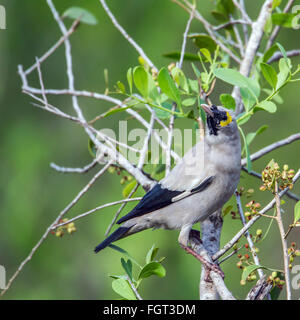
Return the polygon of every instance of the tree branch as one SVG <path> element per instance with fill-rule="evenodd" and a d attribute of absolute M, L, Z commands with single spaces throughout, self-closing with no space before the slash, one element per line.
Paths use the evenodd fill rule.
<path fill-rule="evenodd" d="M 113 24 L 120 32 L 124 37 L 135 49 L 146 62 L 148 65 L 156 71 L 158 72 L 158 70 L 153 63 L 148 57 L 143 50 L 128 34 L 125 30 L 118 22 L 108 7 L 105 1 L 106 0 L 99 0 L 107 14 L 111 20 Z"/>
<path fill-rule="evenodd" d="M 235 243 L 239 240 L 252 225 L 261 217 L 260 214 L 263 214 L 270 210 L 275 204 L 275 199 L 272 199 L 256 216 L 252 217 L 250 221 L 231 239 L 228 243 L 224 245 L 222 249 L 212 256 L 212 260 L 215 261 L 218 259 L 225 253 L 233 247 Z M 288 192 L 289 188 L 287 187 L 278 194 L 279 198 L 280 198 L 285 194 Z M 294 183 L 299 179 L 300 175 L 300 168 L 293 179 L 293 183 Z"/>

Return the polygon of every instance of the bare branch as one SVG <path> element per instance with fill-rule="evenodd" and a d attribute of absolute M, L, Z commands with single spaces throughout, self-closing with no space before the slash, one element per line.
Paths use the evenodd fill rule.
<path fill-rule="evenodd" d="M 130 286 L 132 289 L 138 300 L 143 300 L 139 293 L 138 292 L 137 288 L 136 288 L 130 279 L 128 275 L 127 278 L 127 279 L 130 285 Z"/>
<path fill-rule="evenodd" d="M 72 33 L 76 30 L 80 23 L 80 21 L 76 19 L 70 28 L 58 41 L 58 42 L 53 45 L 44 55 L 39 58 L 38 59 L 40 63 L 41 63 L 51 56 L 64 42 L 67 38 L 69 38 Z M 28 75 L 29 74 L 37 68 L 37 63 L 35 63 L 25 71 L 24 70 L 25 75 Z"/>
<path fill-rule="evenodd" d="M 124 29 L 118 22 L 108 7 L 105 1 L 106 0 L 99 0 L 107 14 L 111 20 L 113 24 L 120 32 L 125 38 L 135 49 L 146 62 L 148 65 L 156 71 L 159 71 L 148 57 L 140 46 L 130 37 Z"/>
<path fill-rule="evenodd" d="M 205 248 L 210 256 L 213 256 L 220 248 L 220 239 L 222 227 L 223 223 L 221 210 L 218 210 L 201 223 L 201 233 L 204 248 Z M 199 292 L 200 300 L 218 300 L 219 298 L 218 291 L 214 284 L 208 281 L 205 275 L 206 271 L 203 265 L 201 268 L 201 277 L 199 287 Z"/>
<path fill-rule="evenodd" d="M 216 43 L 218 45 L 219 45 L 221 49 L 229 55 L 232 59 L 238 63 L 240 63 L 241 62 L 239 58 L 226 46 L 218 39 L 218 37 L 213 30 L 213 26 L 202 16 L 198 10 L 194 10 L 194 14 L 195 18 L 201 22 L 210 36 Z M 193 5 L 190 4 L 187 0 L 183 0 L 183 1 L 189 9 L 189 10 L 190 15 L 193 9 Z"/>
<path fill-rule="evenodd" d="M 286 288 L 287 300 L 291 300 L 291 287 L 289 271 L 289 256 L 288 252 L 287 243 L 285 239 L 285 234 L 281 213 L 281 209 L 280 198 L 278 192 L 278 184 L 276 180 L 275 182 L 275 191 L 276 211 L 276 218 L 279 230 L 281 240 L 282 244 L 283 255 L 284 265 L 284 272 Z"/>
<path fill-rule="evenodd" d="M 275 199 L 272 199 L 260 212 L 259 210 L 259 214 L 251 218 L 251 220 L 233 237 L 228 243 L 224 245 L 225 246 L 214 255 L 212 257 L 213 261 L 217 260 L 218 259 L 225 253 L 233 247 L 233 246 L 245 233 L 261 216 L 260 214 L 263 214 L 270 210 L 275 204 Z M 285 194 L 288 192 L 289 188 L 287 187 L 278 194 L 279 198 L 280 198 Z M 293 179 L 293 183 L 294 183 L 299 179 L 300 175 L 300 168 Z"/>
<path fill-rule="evenodd" d="M 223 300 L 236 300 L 232 294 L 228 289 L 225 284 L 223 279 L 220 274 L 212 270 L 209 273 L 209 274 L 213 282 L 214 286 L 218 292 L 218 293 Z M 199 255 L 209 263 L 213 263 L 211 258 L 209 254 L 202 245 L 197 238 L 192 235 L 192 232 L 190 235 L 190 240 L 193 250 L 199 254 Z"/>
<path fill-rule="evenodd" d="M 262 300 L 268 295 L 271 290 L 273 286 L 271 282 L 267 282 L 265 279 L 265 277 L 263 277 L 258 280 L 256 284 L 249 292 L 245 300 Z"/>
<path fill-rule="evenodd" d="M 50 167 L 59 172 L 64 173 L 85 173 L 89 171 L 91 169 L 95 167 L 98 163 L 97 159 L 94 159 L 91 163 L 87 165 L 82 168 L 73 168 L 63 167 L 59 166 L 54 163 L 50 163 Z"/>
<path fill-rule="evenodd" d="M 245 9 L 243 1 L 241 4 L 236 0 L 232 0 L 232 1 L 234 4 L 238 9 L 240 11 L 243 18 L 243 19 L 247 21 L 247 23 L 251 25 L 252 23 L 252 21 L 248 15 Z"/>
<path fill-rule="evenodd" d="M 253 61 L 256 54 L 260 45 L 264 32 L 264 28 L 265 24 L 271 13 L 272 5 L 273 0 L 266 0 L 263 5 L 261 9 L 257 20 L 252 25 L 252 30 L 246 49 L 244 57 L 240 65 L 240 69 L 239 70 L 241 74 L 247 77 L 249 76 L 252 66 Z M 237 101 L 237 103 L 236 114 L 242 113 L 243 107 L 240 97 L 239 88 L 235 87 L 232 94 Z"/>
<path fill-rule="evenodd" d="M 185 52 L 187 36 L 190 28 L 191 23 L 194 17 L 194 8 L 193 8 L 190 14 L 190 16 L 187 23 L 183 37 L 183 39 L 181 51 L 180 59 L 178 63 L 178 68 L 180 68 L 181 70 L 182 66 Z"/>
<path fill-rule="evenodd" d="M 250 248 L 251 252 L 255 265 L 259 266 L 260 265 L 260 261 L 255 250 L 255 247 L 251 237 L 249 231 L 246 231 L 245 234 L 248 243 Z M 246 224 L 246 220 L 244 214 L 240 197 L 240 195 L 237 190 L 235 193 L 238 211 L 240 215 L 243 226 L 247 225 Z M 262 270 L 263 269 L 257 269 L 260 279 L 264 278 L 264 274 Z"/>
<path fill-rule="evenodd" d="M 219 30 L 227 27 L 231 25 L 242 24 L 248 25 L 250 24 L 250 25 L 252 24 L 248 22 L 244 20 L 239 19 L 237 20 L 232 20 L 214 27 L 213 28 L 214 31 L 218 31 Z"/>
<path fill-rule="evenodd" d="M 52 230 L 54 230 L 58 228 L 59 227 L 63 226 L 80 219 L 89 215 L 95 212 L 105 208 L 119 204 L 130 202 L 139 201 L 141 200 L 141 197 L 136 197 L 138 198 L 132 198 L 124 199 L 105 204 L 92 209 L 77 216 L 68 220 L 68 221 L 61 223 L 52 224 L 51 229 Z"/>
<path fill-rule="evenodd" d="M 269 64 L 270 64 L 279 60 L 284 57 L 282 53 L 278 51 L 279 52 L 277 52 L 266 62 Z M 286 51 L 287 58 L 288 57 L 292 57 L 299 56 L 300 54 L 300 49 L 296 49 L 294 50 Z"/>
<path fill-rule="evenodd" d="M 128 202 L 123 202 L 122 204 L 116 213 L 110 224 L 107 228 L 105 234 L 105 236 L 109 236 L 108 235 L 112 228 L 119 216 L 122 211 L 125 207 L 127 203 Z M 139 185 L 140 184 L 136 184 L 136 185 L 130 193 L 127 198 L 128 199 L 130 199 L 136 191 L 138 189 Z"/>
<path fill-rule="evenodd" d="M 284 146 L 293 142 L 300 139 L 300 133 L 295 133 L 297 134 L 290 135 L 290 136 L 286 138 L 276 142 L 264 148 L 263 148 L 250 156 L 251 161 L 254 161 L 260 158 L 266 154 L 280 147 Z M 243 158 L 241 162 L 242 166 L 245 166 L 247 162 L 246 158 Z"/>

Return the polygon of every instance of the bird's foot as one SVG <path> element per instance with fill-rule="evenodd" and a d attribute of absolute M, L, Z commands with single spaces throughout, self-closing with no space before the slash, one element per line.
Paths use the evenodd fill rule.
<path fill-rule="evenodd" d="M 225 275 L 224 273 L 218 265 L 210 262 L 208 261 L 196 252 L 191 248 L 182 244 L 180 244 L 183 249 L 188 253 L 192 255 L 204 265 L 205 269 L 205 281 L 208 282 L 212 282 L 211 278 L 210 277 L 210 272 L 212 271 L 218 273 L 224 280 Z"/>

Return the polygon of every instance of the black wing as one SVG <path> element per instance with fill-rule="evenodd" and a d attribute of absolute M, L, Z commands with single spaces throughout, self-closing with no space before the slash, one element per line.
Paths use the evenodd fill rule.
<path fill-rule="evenodd" d="M 134 209 L 116 222 L 119 224 L 126 221 L 132 218 L 140 216 L 154 211 L 164 207 L 171 204 L 175 202 L 176 196 L 180 200 L 195 193 L 200 192 L 207 188 L 211 183 L 214 177 L 210 176 L 212 177 L 207 178 L 195 188 L 189 191 L 181 191 L 171 190 L 164 188 L 158 183 L 148 192 L 145 195 Z"/>

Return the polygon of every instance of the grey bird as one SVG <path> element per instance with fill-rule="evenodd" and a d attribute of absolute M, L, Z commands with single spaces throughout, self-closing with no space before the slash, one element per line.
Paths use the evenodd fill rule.
<path fill-rule="evenodd" d="M 206 113 L 206 124 L 205 137 L 186 153 L 165 178 L 160 181 L 148 192 L 144 196 L 134 209 L 117 221 L 121 226 L 94 249 L 96 253 L 117 240 L 149 228 L 180 229 L 178 242 L 185 249 L 189 243 L 189 236 L 193 225 L 204 220 L 210 215 L 222 207 L 230 198 L 234 192 L 240 179 L 241 161 L 241 148 L 239 132 L 234 115 L 231 111 L 219 106 L 201 105 Z"/>

